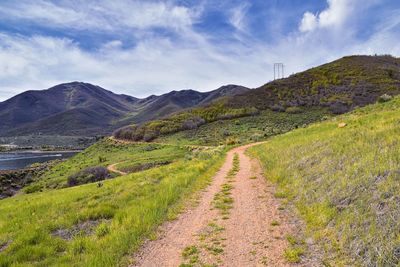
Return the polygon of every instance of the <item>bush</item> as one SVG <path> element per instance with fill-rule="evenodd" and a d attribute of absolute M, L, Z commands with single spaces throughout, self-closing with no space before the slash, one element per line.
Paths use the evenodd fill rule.
<path fill-rule="evenodd" d="M 151 131 L 147 132 L 146 132 L 143 137 L 143 141 L 148 142 L 149 142 L 156 138 L 159 135 L 155 132 Z"/>
<path fill-rule="evenodd" d="M 255 133 L 257 134 L 253 134 L 250 138 L 252 141 L 257 142 L 263 139 L 263 135 L 261 134 Z"/>
<path fill-rule="evenodd" d="M 343 103 L 339 102 L 332 102 L 329 107 L 332 113 L 335 114 L 342 114 L 348 112 L 350 109 L 351 108 L 347 105 Z"/>
<path fill-rule="evenodd" d="M 285 110 L 285 108 L 280 105 L 273 105 L 271 108 L 272 111 L 279 112 L 284 112 Z"/>
<path fill-rule="evenodd" d="M 196 116 L 183 122 L 182 127 L 186 130 L 195 129 L 200 126 L 204 124 L 205 122 L 205 120 L 203 118 Z"/>
<path fill-rule="evenodd" d="M 290 107 L 286 108 L 285 112 L 291 114 L 295 114 L 302 113 L 303 110 L 299 107 L 293 106 L 294 107 Z"/>
<path fill-rule="evenodd" d="M 382 95 L 378 98 L 378 102 L 381 103 L 390 101 L 393 97 L 391 95 L 385 94 L 383 95 Z"/>
<path fill-rule="evenodd" d="M 228 137 L 226 140 L 226 145 L 232 145 L 239 144 L 240 142 L 237 138 L 233 137 Z"/>
<path fill-rule="evenodd" d="M 107 168 L 98 166 L 100 167 L 90 167 L 80 171 L 77 173 L 73 175 L 69 176 L 67 182 L 69 187 L 73 186 L 89 183 L 105 180 L 105 179 L 110 178 L 110 174 Z"/>

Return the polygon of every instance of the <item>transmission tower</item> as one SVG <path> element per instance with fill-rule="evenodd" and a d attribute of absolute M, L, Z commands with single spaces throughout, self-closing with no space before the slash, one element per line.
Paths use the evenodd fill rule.
<path fill-rule="evenodd" d="M 279 79 L 285 78 L 284 77 L 284 64 L 282 63 L 274 63 L 274 80 Z"/>

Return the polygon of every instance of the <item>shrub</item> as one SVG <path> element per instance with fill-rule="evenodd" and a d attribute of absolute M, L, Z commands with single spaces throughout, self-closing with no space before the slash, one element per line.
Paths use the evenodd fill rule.
<path fill-rule="evenodd" d="M 151 131 L 150 132 L 146 132 L 143 137 L 143 141 L 147 142 L 151 141 L 157 137 L 159 135 L 155 132 Z"/>
<path fill-rule="evenodd" d="M 107 160 L 105 157 L 101 156 L 98 157 L 98 162 L 101 163 L 108 161 Z"/>
<path fill-rule="evenodd" d="M 381 103 L 390 101 L 393 97 L 391 95 L 385 94 L 383 95 L 382 95 L 378 98 L 378 102 Z"/>
<path fill-rule="evenodd" d="M 238 144 L 240 143 L 238 139 L 234 137 L 228 137 L 226 140 L 226 145 L 233 145 Z"/>
<path fill-rule="evenodd" d="M 101 181 L 106 179 L 110 177 L 110 174 L 107 168 L 98 166 L 100 167 L 90 167 L 80 171 L 77 173 L 73 175 L 69 176 L 67 182 L 68 186 L 73 186 L 94 182 Z"/>
<path fill-rule="evenodd" d="M 276 105 L 278 104 L 274 105 L 271 107 L 272 112 L 273 111 L 278 112 L 284 112 L 285 110 L 285 108 L 280 105 Z"/>
<path fill-rule="evenodd" d="M 300 107 L 292 106 L 294 107 L 290 107 L 286 108 L 285 112 L 291 114 L 295 114 L 302 113 L 302 109 Z"/>
<path fill-rule="evenodd" d="M 263 135 L 261 134 L 255 133 L 257 134 L 253 134 L 250 138 L 251 140 L 257 142 L 255 141 L 259 141 L 263 139 Z"/>
<path fill-rule="evenodd" d="M 334 102 L 330 104 L 330 109 L 333 114 L 342 114 L 348 112 L 350 108 L 349 106 L 343 103 L 339 102 Z"/>
<path fill-rule="evenodd" d="M 186 130 L 195 129 L 205 123 L 205 120 L 203 118 L 196 116 L 195 117 L 185 120 L 182 125 L 182 128 Z"/>

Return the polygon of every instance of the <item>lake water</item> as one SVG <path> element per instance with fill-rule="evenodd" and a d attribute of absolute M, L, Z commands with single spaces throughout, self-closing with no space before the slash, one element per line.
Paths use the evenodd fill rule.
<path fill-rule="evenodd" d="M 42 163 L 51 160 L 59 159 L 68 158 L 78 153 L 79 152 L 30 152 L 14 152 L 0 153 L 0 170 L 11 170 L 24 168 L 34 163 Z"/>

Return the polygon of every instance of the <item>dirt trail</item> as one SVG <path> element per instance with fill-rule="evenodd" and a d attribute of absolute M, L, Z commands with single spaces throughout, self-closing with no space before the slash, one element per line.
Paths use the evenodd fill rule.
<path fill-rule="evenodd" d="M 219 171 L 214 177 L 211 185 L 202 194 L 198 205 L 182 214 L 174 221 L 166 223 L 163 227 L 161 236 L 157 240 L 146 242 L 141 250 L 135 257 L 135 266 L 153 267 L 166 266 L 178 266 L 188 260 L 182 257 L 182 252 L 189 247 L 199 248 L 200 252 L 193 252 L 193 266 L 200 266 L 204 264 L 213 264 L 220 266 L 290 266 L 283 257 L 284 250 L 288 245 L 285 236 L 294 230 L 284 212 L 278 210 L 279 203 L 273 196 L 273 187 L 267 183 L 263 177 L 259 163 L 255 160 L 250 159 L 245 153 L 246 149 L 254 144 L 239 147 L 229 151 L 225 162 Z M 213 200 L 215 195 L 221 191 L 222 186 L 227 184 L 227 173 L 232 169 L 234 154 L 239 155 L 240 169 L 229 182 L 232 188 L 228 194 L 234 201 L 228 215 L 222 216 L 220 210 L 213 208 Z"/>
<path fill-rule="evenodd" d="M 117 173 L 121 175 L 125 175 L 128 173 L 119 170 L 115 167 L 119 164 L 124 162 L 117 162 L 119 163 L 115 163 L 107 166 L 107 168 L 109 171 Z"/>

